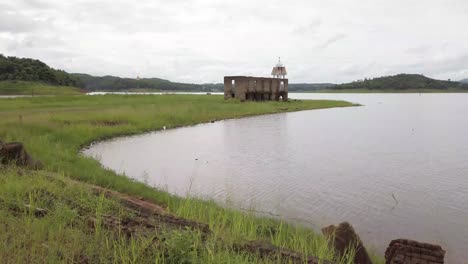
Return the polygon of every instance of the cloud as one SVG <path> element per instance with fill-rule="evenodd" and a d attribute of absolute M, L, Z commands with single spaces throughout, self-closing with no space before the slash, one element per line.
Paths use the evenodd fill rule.
<path fill-rule="evenodd" d="M 313 19 L 312 21 L 304 25 L 299 25 L 294 27 L 292 31 L 292 34 L 300 35 L 313 33 L 312 34 L 316 33 L 322 23 L 323 22 L 319 19 Z"/>
<path fill-rule="evenodd" d="M 12 12 L 8 12 L 4 10 L 0 10 L 0 32 L 18 33 L 31 32 L 37 28 L 37 23 L 31 18 L 18 13 Z"/>
<path fill-rule="evenodd" d="M 344 82 L 392 73 L 416 72 L 444 79 L 460 77 L 467 73 L 466 47 L 468 43 L 468 34 L 464 34 L 459 25 L 468 24 L 468 2 L 461 0 L 451 0 L 450 4 L 436 0 L 420 2 L 369 0 L 329 1 L 299 0 L 288 3 L 278 0 L 236 1 L 196 0 L 144 0 L 136 2 L 128 0 L 81 0 L 71 1 L 49 0 L 19 0 L 0 3 L 0 54 L 38 58 L 54 67 L 73 72 L 82 72 L 99 75 L 159 77 L 176 81 L 201 83 L 222 81 L 223 75 L 242 74 L 268 76 L 279 55 L 287 66 L 291 82 Z"/>
<path fill-rule="evenodd" d="M 318 49 L 324 49 L 333 44 L 346 37 L 346 35 L 341 33 L 339 33 L 335 35 L 328 38 L 322 43 L 318 45 L 317 46 Z"/>

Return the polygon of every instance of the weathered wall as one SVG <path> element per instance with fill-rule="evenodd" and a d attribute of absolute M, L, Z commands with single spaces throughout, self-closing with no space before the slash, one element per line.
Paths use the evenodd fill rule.
<path fill-rule="evenodd" d="M 224 76 L 224 89 L 225 99 L 236 98 L 242 101 L 247 100 L 257 101 L 266 100 L 280 100 L 287 101 L 288 95 L 288 79 L 269 78 L 241 76 Z"/>

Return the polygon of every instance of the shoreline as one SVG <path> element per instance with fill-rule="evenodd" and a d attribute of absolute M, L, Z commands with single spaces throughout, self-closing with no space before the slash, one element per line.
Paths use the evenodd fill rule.
<path fill-rule="evenodd" d="M 51 184 L 48 179 L 57 173 L 68 179 L 76 180 L 85 184 L 93 184 L 159 204 L 176 216 L 208 224 L 215 235 L 224 237 L 222 246 L 210 250 L 220 259 L 233 259 L 244 258 L 229 250 L 229 245 L 243 239 L 256 239 L 269 241 L 274 244 L 297 251 L 308 256 L 315 256 L 329 260 L 333 259 L 331 251 L 323 237 L 311 229 L 276 220 L 222 207 L 212 201 L 201 200 L 196 198 L 179 197 L 162 190 L 158 190 L 102 167 L 98 161 L 80 155 L 80 150 L 95 141 L 157 131 L 163 127 L 172 128 L 208 123 L 212 120 L 220 120 L 305 110 L 356 106 L 343 101 L 317 100 L 304 100 L 287 103 L 274 102 L 262 103 L 242 103 L 235 101 L 223 101 L 222 96 L 174 95 L 157 97 L 153 96 L 136 96 L 132 97 L 111 95 L 96 97 L 81 96 L 65 97 L 20 98 L 6 101 L 0 108 L 0 114 L 4 117 L 0 123 L 5 123 L 0 128 L 0 137 L 7 141 L 22 141 L 30 154 L 44 163 L 46 168 L 39 173 L 46 174 L 36 179 L 46 186 Z M 89 237 L 79 216 L 75 224 L 76 228 L 67 228 L 84 236 L 87 244 L 100 243 L 107 237 Z M 33 188 L 37 185 L 24 182 L 30 178 L 35 179 L 35 172 L 27 172 L 27 175 L 20 178 L 11 175 L 18 183 L 15 188 Z M 70 188 L 58 189 L 51 187 L 57 197 L 72 196 Z M 64 210 L 43 204 L 44 200 L 37 200 L 38 206 L 60 214 Z M 43 234 L 46 238 L 51 230 L 32 230 L 36 234 Z M 263 233 L 271 228 L 276 230 L 275 234 Z M 62 221 L 52 217 L 45 221 Z M 120 210 L 105 211 L 112 215 Z M 21 229 L 23 221 L 16 221 Z M 32 193 L 22 189 L 21 193 Z M 32 220 L 35 224 L 42 219 Z M 72 244 L 70 250 L 78 246 Z M 54 198 L 58 203 L 62 199 Z M 24 243 L 18 238 L 18 244 Z M 102 198 L 108 204 L 107 198 Z M 42 243 L 55 243 L 51 241 Z M 6 254 L 0 251 L 0 255 Z"/>

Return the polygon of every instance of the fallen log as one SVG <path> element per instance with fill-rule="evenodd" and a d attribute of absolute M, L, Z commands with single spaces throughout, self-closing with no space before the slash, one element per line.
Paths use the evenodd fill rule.
<path fill-rule="evenodd" d="M 103 194 L 107 197 L 115 198 L 121 202 L 126 208 L 130 210 L 138 216 L 139 225 L 148 226 L 148 222 L 151 221 L 162 224 L 166 224 L 177 227 L 188 228 L 195 230 L 200 230 L 203 236 L 208 236 L 211 232 L 208 225 L 203 223 L 175 216 L 169 213 L 162 207 L 152 202 L 146 201 L 129 195 L 96 186 L 92 186 L 93 192 L 98 195 Z M 144 219 L 149 219 L 148 221 Z"/>

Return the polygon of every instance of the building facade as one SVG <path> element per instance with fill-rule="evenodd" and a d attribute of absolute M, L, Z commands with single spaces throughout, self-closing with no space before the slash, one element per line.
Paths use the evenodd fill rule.
<path fill-rule="evenodd" d="M 286 67 L 282 64 L 280 58 L 278 62 L 270 74 L 274 77 L 272 78 L 242 76 L 224 76 L 224 91 L 225 99 L 235 98 L 243 101 L 247 100 L 254 101 L 272 100 L 277 101 L 281 100 L 286 102 L 288 99 L 288 81 L 285 77 L 287 74 Z"/>
<path fill-rule="evenodd" d="M 244 101 L 248 100 L 251 101 L 258 101 L 269 100 L 280 101 L 278 100 L 287 101 L 288 99 L 288 79 L 271 78 L 240 76 L 224 76 L 224 93 L 225 99 L 234 98 Z"/>

